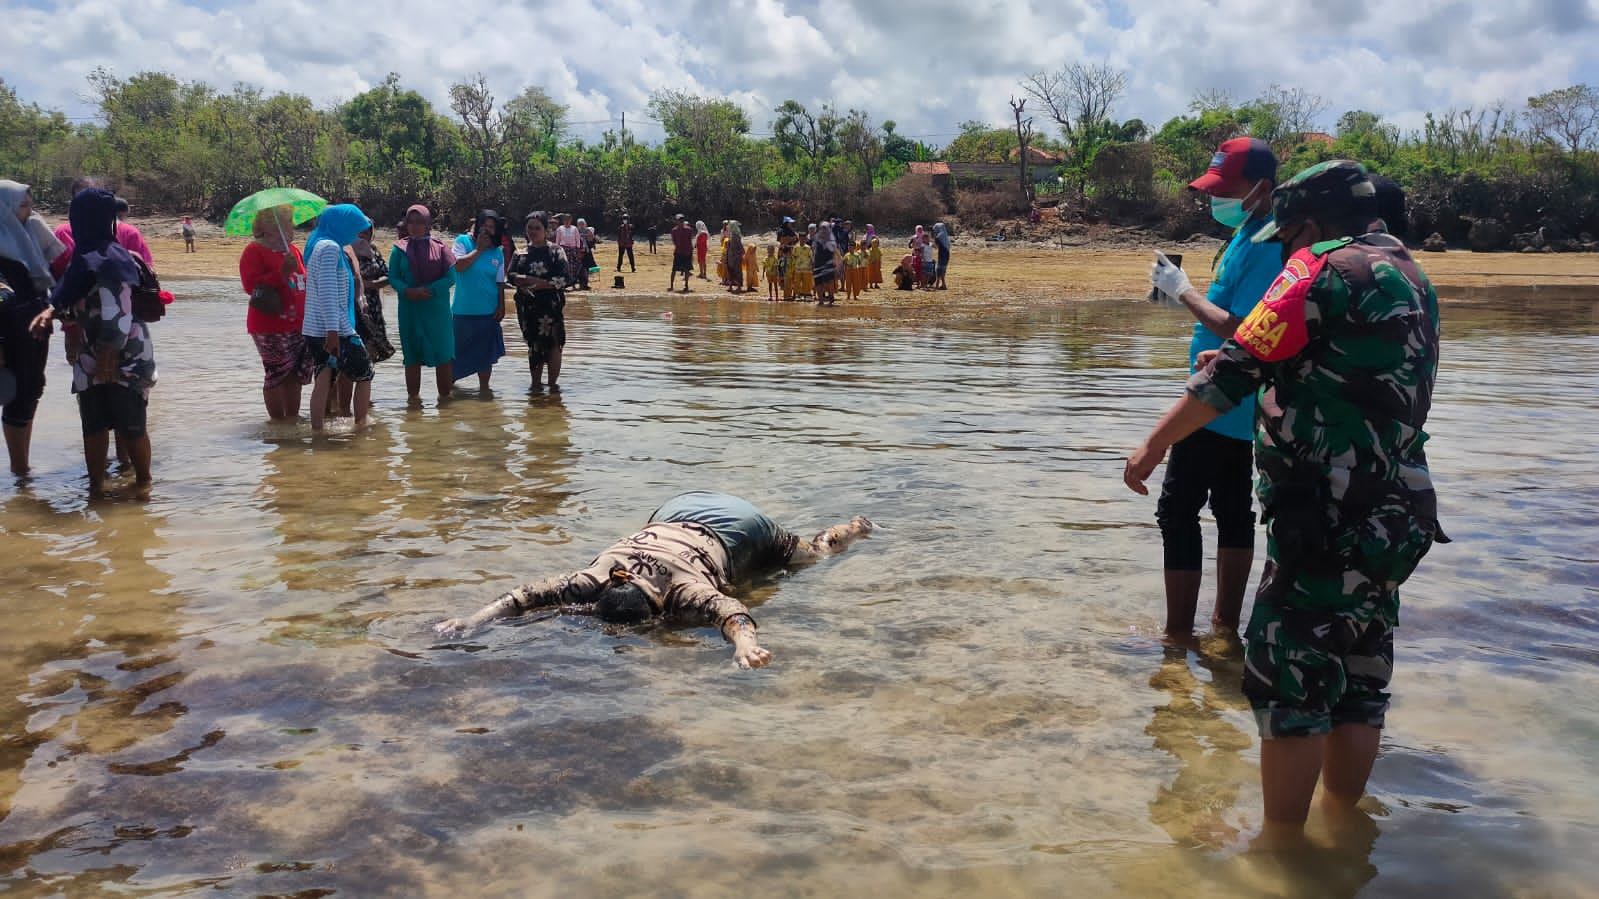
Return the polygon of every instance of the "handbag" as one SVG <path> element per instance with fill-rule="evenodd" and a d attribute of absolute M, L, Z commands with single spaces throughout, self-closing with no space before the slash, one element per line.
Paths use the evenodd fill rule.
<path fill-rule="evenodd" d="M 159 281 L 153 269 L 138 254 L 131 254 L 139 274 L 139 281 L 131 287 L 131 305 L 134 318 L 145 323 L 157 322 L 164 316 L 167 299 L 160 287 Z"/>
<path fill-rule="evenodd" d="M 283 306 L 281 294 L 277 288 L 262 284 L 256 287 L 249 296 L 249 307 L 265 315 L 274 317 L 281 315 Z"/>

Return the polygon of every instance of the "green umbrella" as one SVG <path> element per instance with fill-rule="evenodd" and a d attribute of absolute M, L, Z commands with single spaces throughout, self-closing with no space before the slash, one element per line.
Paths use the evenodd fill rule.
<path fill-rule="evenodd" d="M 224 223 L 224 234 L 232 236 L 251 236 L 253 224 L 258 213 L 263 210 L 281 206 L 289 206 L 292 211 L 292 220 L 295 225 L 303 224 L 319 215 L 328 205 L 327 201 L 316 195 L 300 189 L 279 187 L 262 190 L 239 201 L 231 210 Z"/>

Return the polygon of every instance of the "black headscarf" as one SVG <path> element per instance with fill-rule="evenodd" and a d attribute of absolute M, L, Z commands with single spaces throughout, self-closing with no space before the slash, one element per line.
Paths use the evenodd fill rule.
<path fill-rule="evenodd" d="M 69 219 L 74 239 L 73 255 L 67 271 L 51 297 L 51 303 L 58 308 L 70 306 L 92 290 L 102 280 L 117 284 L 136 284 L 139 279 L 138 269 L 131 255 L 116 240 L 117 199 L 109 190 L 90 188 L 79 192 L 73 197 L 69 210 Z"/>

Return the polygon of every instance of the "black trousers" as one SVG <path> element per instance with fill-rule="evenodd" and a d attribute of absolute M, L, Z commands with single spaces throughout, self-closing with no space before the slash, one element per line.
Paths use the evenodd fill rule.
<path fill-rule="evenodd" d="M 1155 515 L 1163 537 L 1165 569 L 1199 571 L 1202 566 L 1203 549 L 1199 513 L 1208 502 L 1216 522 L 1219 548 L 1253 548 L 1255 517 L 1252 500 L 1253 476 L 1252 441 L 1230 438 L 1203 428 L 1171 447 Z"/>
<path fill-rule="evenodd" d="M 616 268 L 617 272 L 621 270 L 622 262 L 625 255 L 631 271 L 636 272 L 636 264 L 634 260 L 633 246 L 618 246 L 618 259 Z"/>

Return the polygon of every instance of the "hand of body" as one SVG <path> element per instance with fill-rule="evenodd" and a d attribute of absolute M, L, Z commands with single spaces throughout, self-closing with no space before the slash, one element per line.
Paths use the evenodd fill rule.
<path fill-rule="evenodd" d="M 338 331 L 329 330 L 324 340 L 324 351 L 330 356 L 337 358 L 340 346 L 340 341 Z"/>
<path fill-rule="evenodd" d="M 723 626 L 722 631 L 725 638 L 734 645 L 734 661 L 738 668 L 743 669 L 759 668 L 767 666 L 771 660 L 771 652 L 758 645 L 755 624 L 747 615 L 734 615 Z"/>
<path fill-rule="evenodd" d="M 1153 287 L 1172 301 L 1180 302 L 1184 293 L 1193 289 L 1187 274 L 1179 267 L 1171 262 L 1164 254 L 1156 251 L 1156 262 L 1152 265 L 1150 280 Z"/>
<path fill-rule="evenodd" d="M 415 301 L 423 301 L 431 298 L 432 292 L 430 288 L 419 286 L 408 287 L 404 292 L 405 299 Z"/>

